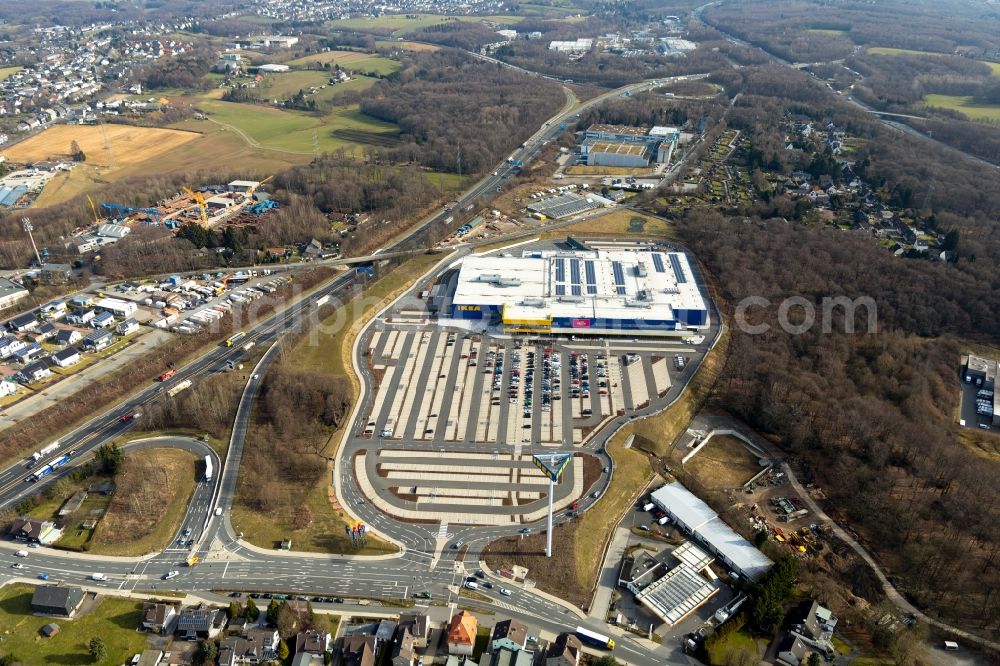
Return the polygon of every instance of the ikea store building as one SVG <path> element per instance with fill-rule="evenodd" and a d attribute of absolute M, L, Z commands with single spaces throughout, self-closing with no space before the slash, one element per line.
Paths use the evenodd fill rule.
<path fill-rule="evenodd" d="M 509 332 L 611 335 L 657 335 L 706 327 L 708 323 L 707 306 L 695 280 L 686 254 L 679 252 L 616 250 L 567 251 L 557 250 L 529 250 L 518 256 L 469 256 L 462 261 L 451 309 L 451 317 L 463 319 L 487 319 Z"/>

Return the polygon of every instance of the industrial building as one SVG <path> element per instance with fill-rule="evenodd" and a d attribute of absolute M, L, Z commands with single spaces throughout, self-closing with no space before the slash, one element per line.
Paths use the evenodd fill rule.
<path fill-rule="evenodd" d="M 651 494 L 651 501 L 674 521 L 682 532 L 692 535 L 736 575 L 754 582 L 770 569 L 773 563 L 749 542 L 727 526 L 709 506 L 678 482 L 665 485 Z"/>
<path fill-rule="evenodd" d="M 575 40 L 550 41 L 549 50 L 564 53 L 584 53 L 590 51 L 593 45 L 593 39 L 587 38 L 579 38 Z"/>
<path fill-rule="evenodd" d="M 674 148 L 679 141 L 680 133 L 678 129 L 673 127 L 655 126 L 651 128 L 601 124 L 593 124 L 585 130 L 580 148 L 581 156 L 585 158 L 588 166 L 599 166 L 641 168 L 648 167 L 651 160 L 661 163 L 668 162 Z"/>
<path fill-rule="evenodd" d="M 662 577 L 638 590 L 633 590 L 636 600 L 669 625 L 675 625 L 707 601 L 721 589 L 721 585 L 708 566 L 714 561 L 712 557 L 690 542 L 685 542 L 674 550 L 671 556 L 678 563 Z"/>
<path fill-rule="evenodd" d="M 22 285 L 7 278 L 0 278 L 0 310 L 5 309 L 12 306 L 24 298 L 28 296 L 29 292 Z"/>
<path fill-rule="evenodd" d="M 708 325 L 707 305 L 696 282 L 686 255 L 682 252 L 614 250 L 527 250 L 520 256 L 470 256 L 462 260 L 451 306 L 452 317 L 462 319 L 484 319 L 513 333 L 562 333 L 604 335 L 660 335 Z"/>
<path fill-rule="evenodd" d="M 1000 405 L 998 405 L 995 390 L 996 379 L 998 372 L 998 360 L 969 354 L 966 358 L 963 369 L 963 378 L 965 383 L 973 385 L 977 388 L 976 401 L 976 412 L 979 417 L 990 425 L 1000 425 Z"/>

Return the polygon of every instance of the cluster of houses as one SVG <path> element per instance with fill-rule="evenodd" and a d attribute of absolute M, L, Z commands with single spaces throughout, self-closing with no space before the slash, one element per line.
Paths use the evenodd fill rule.
<path fill-rule="evenodd" d="M 94 97 L 106 86 L 127 78 L 135 67 L 159 58 L 174 56 L 192 49 L 192 44 L 173 40 L 161 40 L 147 36 L 147 26 L 108 24 L 87 29 L 63 26 L 36 28 L 28 52 L 38 61 L 24 67 L 0 82 L 0 117 L 18 117 L 17 130 L 23 132 L 39 129 L 58 121 L 81 121 L 94 112 L 94 108 L 81 103 Z"/>
<path fill-rule="evenodd" d="M 832 197 L 838 197 L 841 202 L 840 208 L 848 211 L 851 216 L 847 227 L 867 233 L 891 242 L 889 248 L 897 257 L 907 253 L 928 254 L 942 239 L 927 234 L 902 218 L 899 211 L 890 206 L 857 173 L 850 162 L 841 162 L 838 167 L 838 172 L 815 175 L 804 171 L 796 171 L 782 184 L 793 200 L 806 198 L 819 209 L 828 211 Z M 828 151 L 835 157 L 842 155 L 847 142 L 846 133 L 832 122 L 821 125 L 805 120 L 792 120 L 786 138 L 785 149 L 791 151 L 803 143 Z M 952 261 L 956 258 L 954 252 L 940 249 L 933 257 L 945 261 Z M 827 216 L 833 218 L 832 210 Z"/>
<path fill-rule="evenodd" d="M 5 332 L 0 339 L 0 360 L 14 371 L 11 376 L 25 385 L 31 385 L 50 376 L 53 368 L 70 369 L 82 361 L 84 353 L 101 351 L 115 342 L 116 337 L 125 337 L 140 330 L 140 324 L 132 317 L 138 309 L 134 302 L 111 298 L 93 299 L 87 296 L 79 296 L 66 300 L 55 300 L 29 312 L 12 317 L 3 324 Z M 16 386 L 4 380 L 0 385 L 0 396 L 16 392 Z M 70 267 L 63 266 L 67 276 Z"/>

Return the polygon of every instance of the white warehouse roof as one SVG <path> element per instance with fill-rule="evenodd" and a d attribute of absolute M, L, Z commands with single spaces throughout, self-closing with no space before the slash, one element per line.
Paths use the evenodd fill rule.
<path fill-rule="evenodd" d="M 681 525 L 689 530 L 714 551 L 725 564 L 737 572 L 754 581 L 769 570 L 773 563 L 750 543 L 726 525 L 708 505 L 689 491 L 680 482 L 673 482 L 662 487 L 651 494 L 652 501 L 670 515 L 674 516 Z"/>
<path fill-rule="evenodd" d="M 538 251 L 528 250 L 519 257 L 472 256 L 463 259 L 453 302 L 454 306 L 490 306 L 503 308 L 504 320 L 537 320 L 547 318 L 592 318 L 627 320 L 670 321 L 679 319 L 675 311 L 706 311 L 706 303 L 698 287 L 686 255 L 680 252 L 613 250 L 575 251 L 553 250 Z"/>

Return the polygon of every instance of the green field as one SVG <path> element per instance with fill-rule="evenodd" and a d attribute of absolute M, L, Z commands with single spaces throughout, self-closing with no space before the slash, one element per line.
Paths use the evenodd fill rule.
<path fill-rule="evenodd" d="M 285 63 L 293 67 L 302 66 L 317 62 L 320 63 L 338 63 L 345 65 L 350 62 L 367 58 L 370 54 L 360 51 L 336 50 L 315 53 L 292 60 Z"/>
<path fill-rule="evenodd" d="M 281 100 L 292 96 L 301 90 L 307 91 L 311 86 L 318 87 L 328 84 L 329 74 L 323 71 L 307 70 L 293 71 L 281 73 L 273 73 L 265 74 L 262 82 L 258 87 L 258 94 L 263 98 Z"/>
<path fill-rule="evenodd" d="M 141 618 L 141 604 L 133 600 L 104 597 L 96 609 L 74 620 L 33 616 L 30 603 L 34 588 L 28 585 L 19 584 L 4 587 L 0 592 L 0 653 L 8 655 L 25 664 L 93 664 L 87 646 L 91 638 L 98 636 L 102 638 L 107 649 L 107 659 L 98 664 L 121 664 L 147 647 L 146 636 L 136 631 Z M 39 633 L 42 626 L 54 621 L 60 626 L 62 632 L 51 638 L 45 638 Z"/>
<path fill-rule="evenodd" d="M 200 108 L 216 121 L 238 128 L 257 143 L 263 146 L 298 152 L 313 152 L 315 138 L 317 148 L 321 151 L 332 151 L 337 149 L 356 150 L 356 144 L 336 138 L 333 134 L 334 130 L 343 129 L 368 132 L 385 133 L 399 131 L 395 125 L 374 120 L 361 114 L 355 106 L 339 108 L 326 116 L 320 117 L 263 106 L 209 100 L 199 104 Z"/>
<path fill-rule="evenodd" d="M 903 49 L 888 47 L 870 47 L 866 50 L 869 54 L 882 55 L 932 55 L 936 56 L 951 55 L 943 53 L 907 49 Z"/>
<path fill-rule="evenodd" d="M 816 34 L 831 36 L 838 36 L 845 35 L 847 30 L 835 29 L 811 28 L 806 30 L 806 32 Z"/>
<path fill-rule="evenodd" d="M 4 80 L 14 74 L 22 70 L 23 68 L 19 66 L 9 67 L 0 68 L 0 81 Z"/>
<path fill-rule="evenodd" d="M 400 62 L 379 56 L 371 56 L 360 60 L 352 61 L 343 65 L 346 69 L 364 72 L 370 72 L 374 71 L 384 76 L 398 71 L 403 67 Z"/>
<path fill-rule="evenodd" d="M 294 67 L 307 65 L 311 63 L 338 64 L 345 69 L 355 71 L 369 72 L 376 71 L 383 75 L 389 74 L 399 70 L 402 66 L 401 62 L 373 54 L 349 51 L 330 51 L 308 55 L 286 63 Z"/>
<path fill-rule="evenodd" d="M 517 16 L 491 16 L 485 17 L 467 16 L 457 17 L 429 14 L 394 14 L 371 18 L 356 18 L 331 21 L 325 25 L 332 30 L 362 30 L 382 34 L 403 35 L 418 29 L 454 21 L 463 21 L 472 22 L 487 21 L 500 24 L 514 24 L 523 19 Z"/>
<path fill-rule="evenodd" d="M 974 120 L 1000 121 L 1000 105 L 975 104 L 971 96 L 958 96 L 934 94 L 928 94 L 923 99 L 923 103 L 928 106 L 948 109 L 957 111 Z"/>
<path fill-rule="evenodd" d="M 1000 63 L 996 62 L 986 61 L 978 61 L 988 66 L 991 70 L 994 76 L 1000 76 Z"/>

